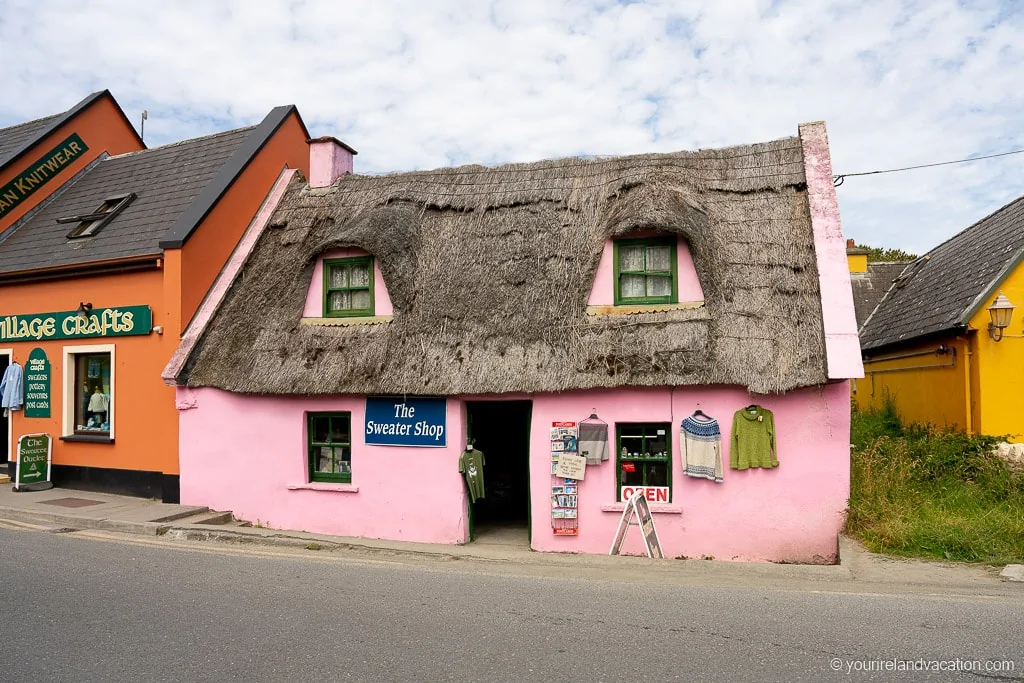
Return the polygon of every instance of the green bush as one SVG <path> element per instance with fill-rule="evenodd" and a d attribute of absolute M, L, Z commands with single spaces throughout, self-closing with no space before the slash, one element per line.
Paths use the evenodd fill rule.
<path fill-rule="evenodd" d="M 846 529 L 876 551 L 911 556 L 1001 564 L 1024 559 L 1024 473 L 1016 472 L 992 451 L 1003 438 L 969 435 L 960 431 L 942 430 L 926 425 L 902 425 L 893 406 L 889 404 L 878 412 L 854 412 L 852 426 L 851 496 Z"/>

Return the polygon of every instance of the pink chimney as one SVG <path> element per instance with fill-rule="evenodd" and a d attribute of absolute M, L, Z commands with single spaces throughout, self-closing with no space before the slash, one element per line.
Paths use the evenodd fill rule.
<path fill-rule="evenodd" d="M 338 139 L 330 136 L 326 136 L 306 141 L 310 146 L 310 187 L 315 188 L 328 187 L 344 174 L 353 172 L 353 158 L 358 152 Z"/>

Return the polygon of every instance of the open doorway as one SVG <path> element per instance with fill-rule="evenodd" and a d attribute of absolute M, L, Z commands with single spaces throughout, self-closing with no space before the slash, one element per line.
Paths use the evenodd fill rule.
<path fill-rule="evenodd" d="M 11 417 L 3 415 L 0 410 L 0 474 L 6 473 L 9 459 L 11 461 Z M 12 353 L 10 350 L 0 350 L 0 377 L 1 379 L 11 363 Z M 14 472 L 12 470 L 9 474 L 13 477 Z"/>
<path fill-rule="evenodd" d="M 484 497 L 471 505 L 471 540 L 482 543 L 529 545 L 530 514 L 529 443 L 532 401 L 473 401 L 466 403 L 469 435 L 476 449 L 484 453 Z"/>

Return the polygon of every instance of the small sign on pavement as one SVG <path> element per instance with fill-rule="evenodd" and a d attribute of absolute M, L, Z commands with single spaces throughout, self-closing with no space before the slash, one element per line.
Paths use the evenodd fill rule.
<path fill-rule="evenodd" d="M 18 444 L 14 491 L 37 491 L 46 490 L 53 487 L 51 480 L 52 440 L 50 434 L 30 434 L 19 437 Z"/>

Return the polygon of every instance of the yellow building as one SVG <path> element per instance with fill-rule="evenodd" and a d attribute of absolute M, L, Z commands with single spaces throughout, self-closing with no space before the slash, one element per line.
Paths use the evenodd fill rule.
<path fill-rule="evenodd" d="M 859 409 L 881 408 L 890 396 L 902 420 L 963 429 L 971 433 L 1008 436 L 1010 441 L 1024 442 L 1024 411 L 1016 382 L 1024 370 L 1024 327 L 1021 315 L 1014 315 L 1014 303 L 1024 304 L 1024 196 L 984 218 L 904 267 L 859 329 L 865 368 L 865 379 L 854 380 L 853 395 Z"/>

